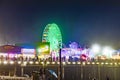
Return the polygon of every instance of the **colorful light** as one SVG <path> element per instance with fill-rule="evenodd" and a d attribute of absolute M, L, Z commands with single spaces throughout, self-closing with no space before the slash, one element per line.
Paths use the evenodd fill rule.
<path fill-rule="evenodd" d="M 49 55 L 50 53 L 50 43 L 48 42 L 40 42 L 42 43 L 38 43 L 37 48 L 37 54 L 38 56 L 45 55 Z"/>
<path fill-rule="evenodd" d="M 113 49 L 109 47 L 104 47 L 102 53 L 104 55 L 108 58 L 111 58 L 112 56 Z"/>
<path fill-rule="evenodd" d="M 99 53 L 100 51 L 100 46 L 98 44 L 94 44 L 92 47 L 92 51 L 95 53 Z"/>
<path fill-rule="evenodd" d="M 50 51 L 58 51 L 60 47 L 61 49 L 62 47 L 62 37 L 59 27 L 58 28 L 57 24 L 53 23 L 52 24 L 48 24 L 45 28 L 43 33 L 42 42 L 50 42 Z"/>

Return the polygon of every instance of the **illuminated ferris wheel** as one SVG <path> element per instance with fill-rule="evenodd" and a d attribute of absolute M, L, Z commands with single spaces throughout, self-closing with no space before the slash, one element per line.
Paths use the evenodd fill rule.
<path fill-rule="evenodd" d="M 42 38 L 42 42 L 50 42 L 50 51 L 58 51 L 61 47 L 62 49 L 62 37 L 59 27 L 54 23 L 50 24 L 49 24 L 45 27 Z"/>

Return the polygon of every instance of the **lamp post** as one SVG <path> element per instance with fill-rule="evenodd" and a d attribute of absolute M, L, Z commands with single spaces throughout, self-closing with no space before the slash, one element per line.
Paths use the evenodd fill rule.
<path fill-rule="evenodd" d="M 59 74 L 58 80 L 62 80 L 62 64 L 61 53 L 61 49 L 60 47 L 59 54 L 59 61 L 60 65 L 59 63 L 59 67 L 58 74 L 59 72 L 58 76 Z"/>

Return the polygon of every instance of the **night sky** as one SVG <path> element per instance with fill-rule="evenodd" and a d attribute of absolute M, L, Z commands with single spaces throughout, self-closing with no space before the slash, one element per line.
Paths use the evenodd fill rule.
<path fill-rule="evenodd" d="M 21 43 L 34 43 L 40 41 L 41 41 L 43 31 L 45 27 L 48 23 L 56 23 L 59 27 L 61 30 L 63 39 L 63 43 L 67 44 L 71 41 L 76 41 L 80 43 L 81 44 L 90 44 L 97 43 L 103 45 L 113 46 L 115 48 L 120 48 L 120 3 L 119 1 L 111 0 L 100 0 L 100 3 L 98 0 L 94 1 L 90 0 L 78 1 L 72 0 L 74 1 L 68 0 L 64 1 L 60 0 L 50 0 L 47 1 L 43 0 L 0 0 L 0 45 L 8 43 L 10 44 Z"/>

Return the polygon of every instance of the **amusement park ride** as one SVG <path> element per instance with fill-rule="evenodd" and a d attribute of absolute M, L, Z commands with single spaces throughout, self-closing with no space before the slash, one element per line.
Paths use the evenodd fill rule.
<path fill-rule="evenodd" d="M 59 69 L 58 78 L 60 80 L 62 80 L 62 66 L 67 64 L 68 65 L 72 64 L 83 65 L 93 64 L 100 65 L 98 64 L 104 65 L 102 64 L 108 65 L 106 64 L 113 65 L 120 65 L 120 63 L 116 63 L 108 62 L 110 63 L 104 62 L 106 63 L 97 61 L 99 59 L 120 59 L 120 51 L 115 50 L 109 47 L 102 48 L 101 49 L 99 45 L 95 45 L 89 48 L 81 48 L 77 42 L 71 42 L 69 45 L 69 47 L 66 47 L 62 48 L 63 43 L 62 42 L 62 35 L 60 30 L 57 24 L 53 23 L 46 25 L 46 26 L 43 32 L 42 38 L 42 42 L 38 43 L 36 47 L 34 48 L 28 48 L 19 46 L 7 45 L 0 46 L 0 64 L 5 64 L 3 65 L 9 64 L 13 64 L 22 65 L 23 63 L 23 66 L 27 64 L 30 65 L 38 65 L 51 64 L 49 65 L 57 64 L 58 66 L 58 71 Z M 43 61 L 48 58 L 51 58 L 56 60 L 50 61 Z M 96 60 L 95 62 L 91 62 L 92 59 L 96 59 Z M 44 59 L 41 61 L 39 60 Z M 34 59 L 34 60 L 32 59 L 33 57 Z M 59 58 L 58 59 L 58 60 L 55 59 Z M 21 59 L 16 59 L 19 58 Z M 64 59 L 66 60 L 61 60 Z M 70 60 L 71 59 L 73 60 Z"/>
<path fill-rule="evenodd" d="M 14 57 L 22 57 L 20 56 L 24 57 L 29 58 L 33 57 L 31 58 L 38 56 L 38 58 L 45 58 L 52 57 L 52 59 L 55 58 L 59 57 L 59 52 L 61 48 L 61 57 L 64 57 L 66 60 L 67 62 L 70 57 L 73 58 L 78 58 L 78 59 L 82 58 L 87 60 L 93 58 L 98 59 L 96 58 L 101 58 L 101 59 L 105 58 L 110 59 L 115 58 L 119 59 L 120 58 L 119 55 L 120 52 L 117 50 L 115 50 L 109 47 L 105 47 L 104 49 L 101 49 L 99 45 L 95 45 L 89 48 L 82 48 L 78 46 L 80 45 L 76 42 L 71 42 L 69 45 L 69 47 L 64 47 L 63 49 L 62 44 L 63 46 L 62 39 L 62 35 L 60 30 L 57 24 L 54 23 L 50 24 L 46 25 L 46 26 L 43 32 L 42 38 L 42 42 L 41 42 L 36 46 L 33 48 L 29 48 L 18 46 L 10 45 L 6 45 L 0 46 L 0 55 L 4 57 L 8 56 L 13 58 Z"/>

